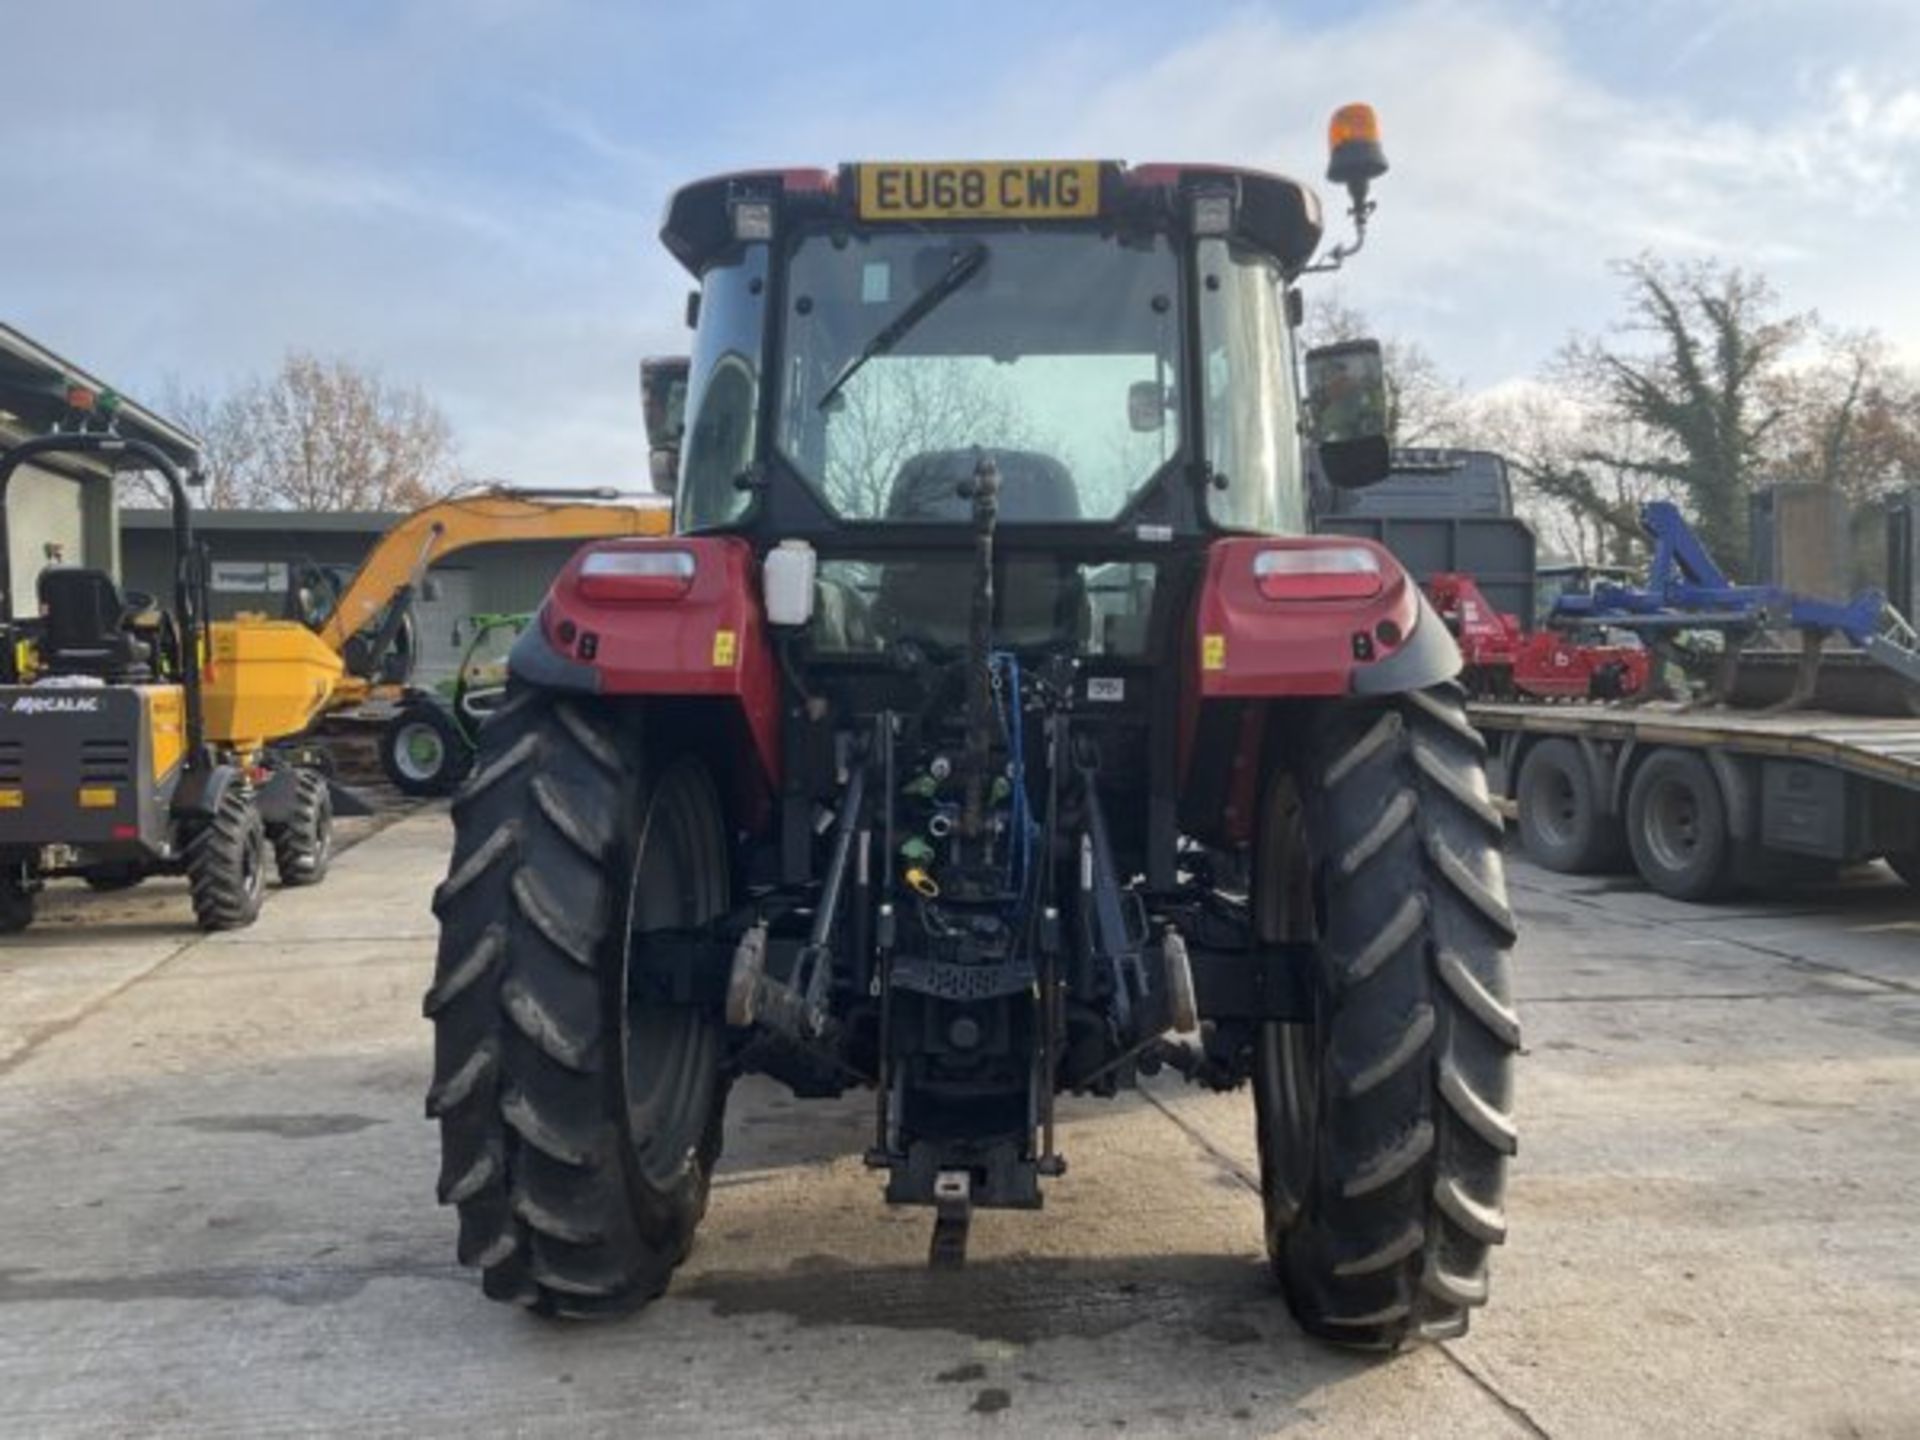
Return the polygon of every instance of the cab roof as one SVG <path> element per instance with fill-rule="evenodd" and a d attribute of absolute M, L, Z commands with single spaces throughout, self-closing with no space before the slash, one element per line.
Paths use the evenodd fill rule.
<path fill-rule="evenodd" d="M 1233 198 L 1233 238 L 1270 254 L 1289 276 L 1308 265 L 1324 230 L 1320 204 L 1314 191 L 1289 177 L 1244 167 L 1161 162 L 1132 166 L 1117 161 L 1060 162 L 1060 168 L 1098 169 L 1098 218 L 1142 222 L 1172 230 L 1189 226 L 1191 199 L 1199 194 L 1227 194 Z M 860 215 L 860 171 L 880 162 L 857 162 L 832 170 L 813 168 L 746 170 L 708 177 L 679 188 L 668 201 L 660 234 L 665 247 L 696 277 L 737 246 L 733 208 L 740 201 L 766 201 L 774 205 L 775 225 L 824 218 L 875 230 L 899 226 L 901 222 Z M 918 219 L 917 226 L 1060 222 L 1061 217 L 1014 220 L 1003 214 L 954 212 L 934 220 Z M 1005 168 L 1006 162 L 959 162 L 949 165 L 901 164 L 902 170 L 992 171 Z"/>

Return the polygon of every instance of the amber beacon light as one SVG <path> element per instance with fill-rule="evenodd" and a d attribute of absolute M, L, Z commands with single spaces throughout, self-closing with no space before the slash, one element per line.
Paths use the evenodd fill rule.
<path fill-rule="evenodd" d="M 1381 143 L 1378 118 L 1372 107 L 1362 102 L 1341 106 L 1334 112 L 1329 125 L 1329 150 L 1328 181 L 1353 189 L 1357 184 L 1363 195 L 1366 185 L 1387 172 L 1388 166 Z"/>

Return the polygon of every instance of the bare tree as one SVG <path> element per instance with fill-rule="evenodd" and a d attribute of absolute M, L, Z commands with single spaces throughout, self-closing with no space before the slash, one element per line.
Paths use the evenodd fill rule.
<path fill-rule="evenodd" d="M 1873 331 L 1839 333 L 1820 331 L 1821 354 L 1815 362 L 1794 369 L 1779 377 L 1773 396 L 1783 418 L 1763 471 L 1764 479 L 1817 483 L 1837 489 L 1856 505 L 1920 479 L 1920 378 L 1892 362 L 1885 339 Z"/>
<path fill-rule="evenodd" d="M 1641 504 L 1673 493 L 1673 486 L 1654 477 L 1646 467 L 1656 450 L 1656 440 L 1642 428 L 1557 387 L 1544 385 L 1480 402 L 1472 423 L 1477 443 L 1502 453 L 1516 479 L 1519 509 L 1554 550 L 1587 563 L 1627 563 L 1639 553 L 1644 539 L 1637 520 Z"/>
<path fill-rule="evenodd" d="M 1463 385 L 1443 373 L 1437 363 L 1417 342 L 1385 337 L 1381 340 L 1387 395 L 1387 433 L 1390 444 L 1400 447 L 1439 446 L 1463 443 L 1469 431 L 1469 408 Z M 1335 297 L 1326 297 L 1309 307 L 1303 333 L 1308 346 L 1317 346 L 1363 338 L 1380 338 L 1365 313 Z"/>
<path fill-rule="evenodd" d="M 411 509 L 456 480 L 450 427 L 437 407 L 418 389 L 389 385 L 374 372 L 348 362 L 294 351 L 271 377 L 249 379 L 219 398 L 174 382 L 165 387 L 163 411 L 202 439 L 205 485 L 200 502 L 211 508 L 246 507 L 311 511 Z M 129 477 L 122 494 L 131 503 L 165 503 L 154 477 Z"/>

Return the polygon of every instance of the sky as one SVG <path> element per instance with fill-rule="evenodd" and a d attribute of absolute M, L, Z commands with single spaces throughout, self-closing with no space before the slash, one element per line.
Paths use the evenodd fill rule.
<path fill-rule="evenodd" d="M 1610 260 L 1639 253 L 1723 259 L 1766 271 L 1787 302 L 1844 329 L 1878 327 L 1905 358 L 1920 364 L 1920 5 L 1908 0 L 1320 0 L 1298 3 L 974 0 L 969 4 L 605 0 L 91 0 L 83 7 L 0 0 L 9 92 L 0 138 L 0 317 L 142 400 L 175 385 L 213 391 L 273 367 L 291 348 L 345 356 L 431 394 L 452 421 L 467 475 L 554 484 L 646 485 L 637 360 L 686 349 L 682 297 L 689 283 L 655 238 L 664 199 L 678 183 L 720 170 L 879 158 L 1074 157 L 1243 163 L 1320 181 L 1327 114 L 1351 99 L 1377 107 L 1391 164 L 1365 253 L 1334 282 L 1335 294 L 1478 390 L 1532 376 L 1573 331 L 1602 332 L 1619 310 Z M 1336 240 L 1341 206 L 1323 190 Z"/>

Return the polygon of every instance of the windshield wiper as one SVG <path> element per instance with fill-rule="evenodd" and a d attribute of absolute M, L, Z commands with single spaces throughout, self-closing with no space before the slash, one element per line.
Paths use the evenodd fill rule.
<path fill-rule="evenodd" d="M 817 402 L 817 409 L 824 410 L 860 369 L 870 360 L 889 352 L 932 311 L 969 281 L 983 266 L 989 252 L 985 244 L 976 243 L 969 247 L 952 252 L 947 269 L 869 340 L 863 349 L 843 366 Z"/>

